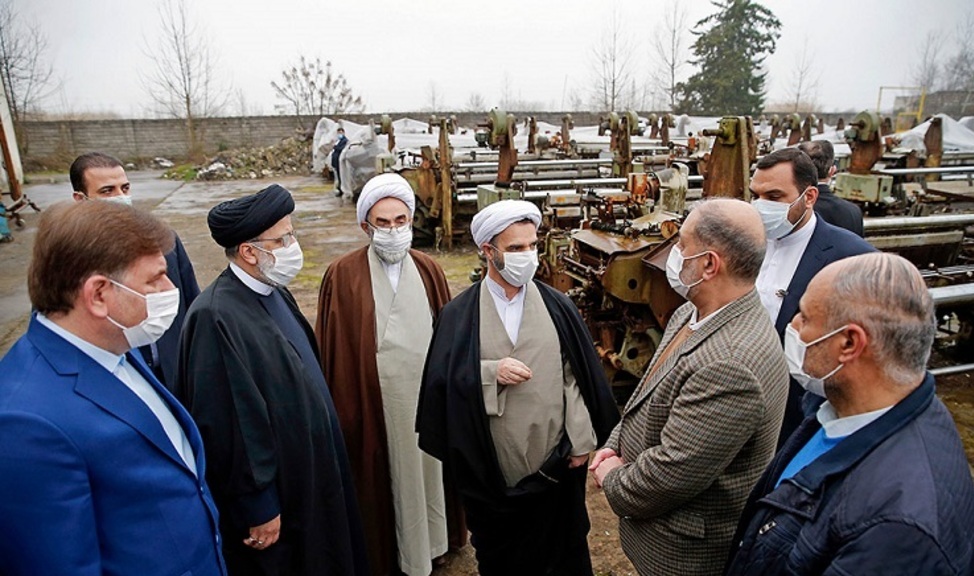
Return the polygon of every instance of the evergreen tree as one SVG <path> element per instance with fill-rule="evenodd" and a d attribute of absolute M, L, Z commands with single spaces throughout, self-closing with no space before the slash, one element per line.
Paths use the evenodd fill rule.
<path fill-rule="evenodd" d="M 698 37 L 691 48 L 696 59 L 691 62 L 700 69 L 681 86 L 682 99 L 678 107 L 679 112 L 706 115 L 721 115 L 726 114 L 755 115 L 761 112 L 764 104 L 766 72 L 760 70 L 765 58 L 774 52 L 781 24 L 770 10 L 752 0 L 718 0 L 712 2 L 719 10 L 699 21 L 694 27 L 693 34 Z"/>

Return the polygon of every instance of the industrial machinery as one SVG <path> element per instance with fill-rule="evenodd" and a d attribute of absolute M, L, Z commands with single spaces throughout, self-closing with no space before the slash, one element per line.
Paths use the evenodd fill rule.
<path fill-rule="evenodd" d="M 883 144 L 879 117 L 876 113 L 869 111 L 862 111 L 847 125 L 844 136 L 852 151 L 849 160 L 848 172 L 837 174 L 834 186 L 834 193 L 838 196 L 862 204 L 866 213 L 881 209 L 892 201 L 892 176 L 871 174 L 872 167 L 883 155 Z"/>

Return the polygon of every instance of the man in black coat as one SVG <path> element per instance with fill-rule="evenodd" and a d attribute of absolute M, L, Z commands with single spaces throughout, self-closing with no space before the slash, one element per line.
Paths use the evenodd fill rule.
<path fill-rule="evenodd" d="M 213 238 L 225 249 L 230 265 L 195 301 L 188 314 L 181 339 L 176 393 L 199 426 L 209 463 L 206 475 L 220 513 L 220 526 L 224 539 L 224 554 L 230 575 L 289 576 L 345 575 L 358 576 L 368 574 L 359 512 L 340 426 L 320 364 L 313 333 L 286 287 L 302 268 L 303 256 L 289 217 L 295 206 L 290 192 L 276 184 L 256 194 L 221 203 L 210 211 L 207 221 Z"/>
<path fill-rule="evenodd" d="M 178 235 L 174 233 L 175 247 L 165 254 L 168 277 L 180 292 L 180 300 L 177 315 L 171 326 L 158 341 L 150 345 L 140 347 L 139 351 L 157 378 L 171 391 L 174 385 L 178 352 L 179 336 L 189 307 L 200 292 L 192 264 Z M 113 157 L 99 152 L 91 152 L 80 156 L 72 163 L 69 173 L 75 201 L 104 200 L 131 205 L 130 182 L 120 161 Z"/>
<path fill-rule="evenodd" d="M 862 211 L 857 205 L 847 200 L 837 197 L 831 190 L 829 183 L 836 170 L 834 163 L 834 148 L 831 142 L 824 140 L 816 140 L 799 144 L 798 148 L 809 156 L 816 168 L 819 181 L 817 185 L 819 195 L 814 207 L 815 213 L 829 223 L 852 232 L 860 237 L 864 236 Z"/>
<path fill-rule="evenodd" d="M 933 378 L 925 369 L 936 332 L 934 305 L 921 276 L 913 265 L 897 255 L 877 253 L 852 257 L 829 265 L 811 281 L 786 337 L 786 354 L 793 377 L 822 382 L 827 398 L 815 416 L 806 419 L 770 464 L 744 507 L 727 575 L 822 574 L 882 574 L 886 575 L 971 574 L 974 551 L 974 484 L 957 428 L 944 404 L 936 397 Z"/>

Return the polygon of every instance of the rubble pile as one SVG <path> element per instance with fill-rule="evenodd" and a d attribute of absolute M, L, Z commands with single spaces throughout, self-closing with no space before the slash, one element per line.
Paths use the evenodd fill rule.
<path fill-rule="evenodd" d="M 297 136 L 286 138 L 274 146 L 262 148 L 246 148 L 223 151 L 219 153 L 203 165 L 196 168 L 196 179 L 206 180 L 255 179 L 274 177 L 281 175 L 310 175 L 311 159 L 311 147 L 307 139 Z"/>

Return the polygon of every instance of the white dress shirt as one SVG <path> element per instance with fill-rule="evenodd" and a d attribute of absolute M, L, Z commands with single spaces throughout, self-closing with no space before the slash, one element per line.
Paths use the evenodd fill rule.
<path fill-rule="evenodd" d="M 77 348 L 113 375 L 138 397 L 145 404 L 158 420 L 168 438 L 189 469 L 196 475 L 197 473 L 193 450 L 184 431 L 163 399 L 137 369 L 128 362 L 124 354 L 118 355 L 89 343 L 48 319 L 39 312 L 36 316 L 38 322 Z"/>
<path fill-rule="evenodd" d="M 780 239 L 767 239 L 766 254 L 756 283 L 756 287 L 762 303 L 771 318 L 772 324 L 776 324 L 783 300 L 787 293 L 788 288 L 807 247 L 818 220 L 813 212 L 807 223 L 800 229 Z"/>
<path fill-rule="evenodd" d="M 816 417 L 823 428 L 827 438 L 840 438 L 851 435 L 879 418 L 890 410 L 892 406 L 869 412 L 840 418 L 835 411 L 833 406 L 826 400 L 818 410 Z"/>
<path fill-rule="evenodd" d="M 694 331 L 698 330 L 717 314 L 729 306 L 732 302 L 723 306 L 699 320 L 697 319 L 698 311 L 695 306 L 691 312 L 691 316 L 688 322 L 688 326 L 689 330 Z"/>
<path fill-rule="evenodd" d="M 494 302 L 498 314 L 503 324 L 512 344 L 516 345 L 523 313 L 526 290 L 524 286 L 520 287 L 518 291 L 512 299 L 508 300 L 503 287 L 493 280 L 489 276 L 485 279 L 485 283 Z"/>

